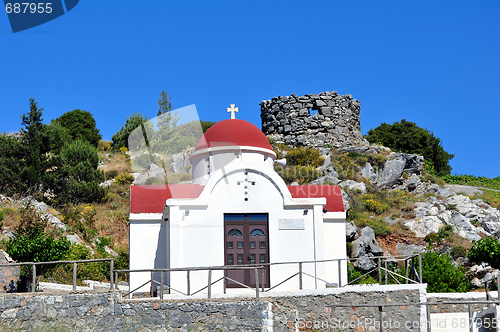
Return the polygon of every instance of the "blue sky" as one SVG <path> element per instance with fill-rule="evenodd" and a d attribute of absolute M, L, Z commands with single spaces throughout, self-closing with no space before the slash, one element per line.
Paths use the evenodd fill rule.
<path fill-rule="evenodd" d="M 361 125 L 363 134 L 383 122 L 390 123 L 405 119 L 431 131 L 442 140 L 445 150 L 456 155 L 451 162 L 453 173 L 493 177 L 500 176 L 499 84 L 500 70 L 500 2 L 496 1 L 263 1 L 194 1 L 82 0 L 72 11 L 50 22 L 22 32 L 12 34 L 6 13 L 0 14 L 0 110 L 2 117 L 0 132 L 18 131 L 21 126 L 21 115 L 29 110 L 29 98 L 33 97 L 44 110 L 45 123 L 77 107 L 92 113 L 104 138 L 109 139 L 123 125 L 130 114 L 138 112 L 151 118 L 156 116 L 158 97 L 163 89 L 171 95 L 174 108 L 195 104 L 202 120 L 220 121 L 229 117 L 226 108 L 233 103 L 240 108 L 237 117 L 251 122 L 260 127 L 260 101 L 282 95 L 316 93 L 328 90 L 350 95 L 361 101 Z"/>

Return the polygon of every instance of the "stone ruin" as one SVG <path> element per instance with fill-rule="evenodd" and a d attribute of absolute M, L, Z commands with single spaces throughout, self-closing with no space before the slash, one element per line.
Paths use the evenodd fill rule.
<path fill-rule="evenodd" d="M 337 148 L 349 146 L 366 146 L 370 144 L 363 138 L 360 126 L 360 102 L 349 95 L 339 95 L 335 92 L 326 91 L 319 94 L 308 94 L 304 96 L 295 96 L 297 95 L 275 97 L 260 103 L 261 107 L 262 131 L 273 138 L 278 143 L 284 143 L 290 145 L 300 145 L 315 148 L 322 147 L 328 144 Z"/>

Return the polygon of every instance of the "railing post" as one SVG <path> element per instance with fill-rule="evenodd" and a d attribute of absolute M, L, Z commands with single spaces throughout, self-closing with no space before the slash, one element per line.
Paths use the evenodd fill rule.
<path fill-rule="evenodd" d="M 162 301 L 164 294 L 164 272 L 162 269 L 160 279 L 160 298 Z"/>
<path fill-rule="evenodd" d="M 30 291 L 35 292 L 36 290 L 36 266 L 34 263 L 32 266 L 32 290 Z"/>
<path fill-rule="evenodd" d="M 226 294 L 226 288 L 227 278 L 226 280 L 227 276 L 227 271 L 225 268 L 223 271 L 224 280 L 223 278 L 223 294 Z"/>
<path fill-rule="evenodd" d="M 73 291 L 76 291 L 76 287 L 77 273 L 77 264 L 75 261 L 73 264 Z"/>
<path fill-rule="evenodd" d="M 498 274 L 497 277 L 497 303 L 500 302 L 500 274 Z"/>
<path fill-rule="evenodd" d="M 211 297 L 211 283 L 212 271 L 210 268 L 208 271 L 208 299 L 212 298 Z"/>
<path fill-rule="evenodd" d="M 473 326 L 474 328 L 473 319 L 473 314 L 470 302 L 468 305 L 468 309 L 469 321 L 468 319 L 469 331 L 472 332 L 473 332 Z"/>
<path fill-rule="evenodd" d="M 256 298 L 259 298 L 259 276 L 258 269 L 257 266 L 254 270 L 255 276 L 255 280 L 256 286 L 255 284 L 256 292 Z"/>
<path fill-rule="evenodd" d="M 385 285 L 389 284 L 388 283 L 388 279 L 387 266 L 388 266 L 387 264 L 387 260 L 385 260 L 384 263 L 384 271 Z"/>
<path fill-rule="evenodd" d="M 114 279 L 113 281 L 114 273 L 113 275 L 114 266 L 114 262 L 113 258 L 110 262 L 110 290 L 113 291 Z"/>
<path fill-rule="evenodd" d="M 190 293 L 190 272 L 191 271 L 187 270 L 187 294 L 189 297 Z"/>
<path fill-rule="evenodd" d="M 384 328 L 382 327 L 384 326 L 383 321 L 383 307 L 381 306 L 378 307 L 379 315 L 379 320 L 380 326 L 379 328 L 380 332 L 383 332 Z"/>
<path fill-rule="evenodd" d="M 426 314 L 427 328 L 427 332 L 431 332 L 431 324 L 430 307 L 429 302 L 426 302 Z"/>
<path fill-rule="evenodd" d="M 341 266 L 341 262 L 342 262 L 339 258 L 338 263 L 338 286 L 339 288 L 342 287 L 341 277 L 342 275 Z"/>
<path fill-rule="evenodd" d="M 299 288 L 301 291 L 303 287 L 302 272 L 302 262 L 300 262 L 299 265 Z"/>
<path fill-rule="evenodd" d="M 150 285 L 151 283 L 150 290 L 150 297 L 153 297 L 154 295 L 154 271 L 151 271 L 151 281 Z"/>
<path fill-rule="evenodd" d="M 409 273 L 408 269 L 409 263 L 408 265 L 408 260 L 406 257 L 405 262 L 405 283 L 408 284 L 409 282 Z"/>
<path fill-rule="evenodd" d="M 419 262 L 419 281 L 422 285 L 423 282 L 422 267 L 422 259 L 421 254 L 420 252 L 418 256 Z"/>
<path fill-rule="evenodd" d="M 382 281 L 381 266 L 381 260 L 382 259 L 378 258 L 378 273 L 379 285 L 382 285 Z"/>
<path fill-rule="evenodd" d="M 114 289 L 118 290 L 118 272 L 115 272 L 115 281 L 114 279 L 115 284 Z"/>
<path fill-rule="evenodd" d="M 262 270 L 261 268 L 261 291 L 264 292 L 265 284 L 264 279 L 265 281 L 265 266 Z"/>

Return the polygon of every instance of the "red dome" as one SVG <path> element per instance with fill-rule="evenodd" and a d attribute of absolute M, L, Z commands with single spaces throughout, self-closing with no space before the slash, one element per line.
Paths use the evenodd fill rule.
<path fill-rule="evenodd" d="M 268 140 L 262 131 L 257 127 L 251 123 L 244 120 L 236 119 L 227 119 L 217 123 L 207 130 L 199 141 L 195 150 L 196 151 L 212 147 L 237 145 L 238 146 L 249 146 L 267 149 L 272 151 L 272 148 Z"/>

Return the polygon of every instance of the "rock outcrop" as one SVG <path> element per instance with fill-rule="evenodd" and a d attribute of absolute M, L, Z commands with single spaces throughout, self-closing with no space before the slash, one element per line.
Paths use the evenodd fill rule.
<path fill-rule="evenodd" d="M 361 231 L 359 238 L 352 242 L 353 249 L 352 250 L 352 258 L 359 258 L 353 263 L 354 267 L 358 268 L 364 271 L 367 271 L 373 268 L 377 265 L 374 259 L 371 258 L 383 255 L 383 250 L 376 241 L 375 236 L 373 229 L 369 227 L 364 227 Z"/>

